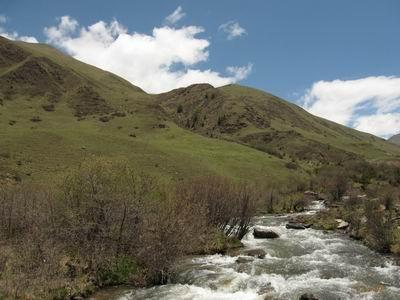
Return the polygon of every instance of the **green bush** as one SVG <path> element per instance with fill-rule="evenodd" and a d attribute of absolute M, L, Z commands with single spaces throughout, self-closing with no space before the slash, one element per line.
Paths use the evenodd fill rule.
<path fill-rule="evenodd" d="M 117 285 L 133 283 L 131 281 L 133 276 L 138 274 L 143 271 L 142 269 L 133 258 L 125 256 L 117 258 L 107 266 L 100 267 L 98 271 L 98 282 L 102 285 Z"/>

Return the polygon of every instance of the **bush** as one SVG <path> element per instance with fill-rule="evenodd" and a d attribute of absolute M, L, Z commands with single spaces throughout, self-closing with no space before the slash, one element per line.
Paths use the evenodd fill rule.
<path fill-rule="evenodd" d="M 381 209 L 381 203 L 376 198 L 371 200 L 366 200 L 364 204 L 364 209 L 367 220 L 366 227 L 367 225 L 367 241 L 370 246 L 376 250 L 383 253 L 389 253 L 392 241 L 392 237 L 393 225 L 391 218 L 391 213 L 385 211 Z"/>
<path fill-rule="evenodd" d="M 286 168 L 292 170 L 297 170 L 298 168 L 298 164 L 295 162 L 294 162 L 290 161 L 292 162 L 287 162 L 285 165 Z"/>
<path fill-rule="evenodd" d="M 349 176 L 347 172 L 343 169 L 339 167 L 328 166 L 319 170 L 318 176 L 318 180 L 321 187 L 327 192 L 328 192 L 334 201 L 340 201 L 345 194 L 349 188 Z"/>
<path fill-rule="evenodd" d="M 77 169 L 69 173 L 60 185 L 37 186 L 25 184 L 0 188 L 0 289 L 9 297 L 20 298 L 30 294 L 42 298 L 48 298 L 50 294 L 59 299 L 90 293 L 95 285 L 129 284 L 142 285 L 149 283 L 165 283 L 172 264 L 181 256 L 208 248 L 212 251 L 221 251 L 234 244 L 235 239 L 214 238 L 223 232 L 227 236 L 241 238 L 247 231 L 255 208 L 256 194 L 246 185 L 232 183 L 219 177 L 207 177 L 180 183 L 174 188 L 162 186 L 151 177 L 131 169 L 126 162 L 117 163 L 99 160 L 84 163 Z"/>
<path fill-rule="evenodd" d="M 243 184 L 239 184 L 235 185 L 225 179 L 217 177 L 205 177 L 186 182 L 178 187 L 177 195 L 178 199 L 188 199 L 189 202 L 197 205 L 197 218 L 202 218 L 206 220 L 206 223 L 216 227 L 229 236 L 233 236 L 240 239 L 246 234 L 250 224 L 250 220 L 254 213 L 256 208 L 257 196 L 249 187 Z"/>

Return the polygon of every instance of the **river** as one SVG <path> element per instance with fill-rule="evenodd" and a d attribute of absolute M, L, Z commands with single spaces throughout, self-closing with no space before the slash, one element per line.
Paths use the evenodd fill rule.
<path fill-rule="evenodd" d="M 235 256 L 213 255 L 187 258 L 180 262 L 177 273 L 170 284 L 143 289 L 116 288 L 102 291 L 96 299 L 130 300 L 137 299 L 164 299 L 168 300 L 183 299 L 209 300 L 254 299 L 298 299 L 303 293 L 310 293 L 320 300 L 341 299 L 380 299 L 385 300 L 400 299 L 400 267 L 395 265 L 389 258 L 373 252 L 361 243 L 350 239 L 345 234 L 319 231 L 314 229 L 298 230 L 285 229 L 285 225 L 290 215 L 280 216 L 268 215 L 254 218 L 254 225 L 271 229 L 281 236 L 276 239 L 254 239 L 251 230 L 242 241 L 245 247 L 240 251 L 243 253 L 250 249 L 262 249 L 268 254 L 262 259 L 241 255 Z M 313 213 L 322 208 L 320 203 L 315 202 L 313 207 L 307 213 Z M 243 258 L 241 264 L 236 261 L 238 256 Z"/>

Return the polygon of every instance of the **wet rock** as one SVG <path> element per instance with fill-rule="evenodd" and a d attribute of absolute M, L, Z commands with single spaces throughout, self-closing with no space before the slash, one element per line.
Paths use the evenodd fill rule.
<path fill-rule="evenodd" d="M 302 295 L 301 295 L 299 299 L 300 300 L 320 300 L 317 298 L 312 294 L 307 293 Z"/>
<path fill-rule="evenodd" d="M 273 292 L 275 291 L 270 282 L 268 282 L 259 287 L 258 292 L 257 290 L 258 295 L 262 295 Z M 263 299 L 270 299 L 272 298 L 265 298 Z"/>
<path fill-rule="evenodd" d="M 359 231 L 360 230 L 351 229 L 349 233 L 349 237 L 356 240 L 362 240 L 362 236 Z"/>
<path fill-rule="evenodd" d="M 253 236 L 258 239 L 270 239 L 279 238 L 279 234 L 278 234 L 275 232 L 270 230 L 257 227 L 255 227 L 253 232 Z"/>
<path fill-rule="evenodd" d="M 262 259 L 265 257 L 266 253 L 263 249 L 250 249 L 252 250 L 247 250 L 244 254 L 249 256 L 256 257 Z"/>
<path fill-rule="evenodd" d="M 286 224 L 286 228 L 288 229 L 303 230 L 311 227 L 312 225 L 312 224 L 296 223 L 292 223 L 290 222 Z"/>
<path fill-rule="evenodd" d="M 247 257 L 239 256 L 236 260 L 235 262 L 240 264 L 241 263 L 246 263 L 251 262 L 254 260 L 251 258 Z"/>
<path fill-rule="evenodd" d="M 345 221 L 340 219 L 336 219 L 336 222 L 338 222 L 337 229 L 344 229 L 348 228 L 350 224 L 349 223 Z"/>

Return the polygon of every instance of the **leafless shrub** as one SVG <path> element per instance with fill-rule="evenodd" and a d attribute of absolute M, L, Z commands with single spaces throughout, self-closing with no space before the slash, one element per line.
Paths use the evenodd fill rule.
<path fill-rule="evenodd" d="M 391 214 L 382 209 L 381 202 L 377 199 L 369 199 L 364 201 L 364 209 L 367 220 L 366 226 L 367 230 L 367 242 L 375 249 L 380 252 L 386 253 L 390 251 L 390 247 L 392 240 L 392 236 L 393 224 L 391 220 Z"/>
<path fill-rule="evenodd" d="M 342 168 L 336 167 L 327 167 L 320 170 L 318 176 L 318 180 L 321 186 L 325 191 L 329 193 L 334 201 L 340 201 L 347 191 L 349 187 L 349 181 L 348 174 Z"/>
<path fill-rule="evenodd" d="M 188 199 L 187 201 L 191 203 L 197 203 L 204 217 L 211 226 L 215 226 L 228 235 L 232 235 L 240 239 L 243 237 L 248 229 L 251 216 L 254 215 L 256 199 L 255 193 L 251 191 L 249 187 L 243 184 L 235 185 L 225 179 L 217 177 L 204 177 L 183 183 L 177 192 L 178 197 Z"/>
<path fill-rule="evenodd" d="M 59 292 L 61 287 L 65 297 L 72 296 L 83 283 L 77 281 L 86 278 L 85 284 L 97 284 L 134 283 L 129 274 L 118 271 L 122 261 L 123 269 L 140 268 L 145 276 L 143 282 L 164 283 L 171 265 L 179 256 L 197 251 L 206 243 L 211 234 L 219 230 L 230 236 L 241 238 L 247 231 L 255 209 L 256 195 L 248 185 L 235 184 L 219 177 L 202 178 L 177 184 L 176 188 L 166 188 L 152 178 L 128 167 L 126 163 L 117 163 L 99 160 L 81 164 L 77 170 L 70 172 L 61 185 L 36 186 L 24 184 L 0 188 L 0 289 L 13 299 L 32 293 L 46 299 L 54 291 Z"/>

